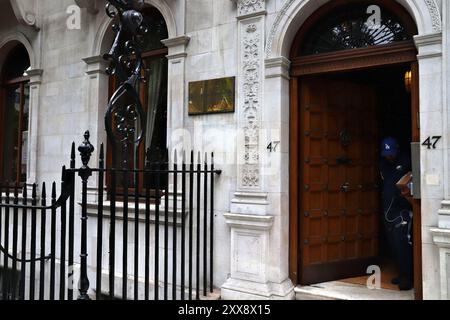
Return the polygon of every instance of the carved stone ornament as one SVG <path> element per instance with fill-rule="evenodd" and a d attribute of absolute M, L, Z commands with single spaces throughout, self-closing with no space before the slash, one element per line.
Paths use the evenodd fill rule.
<path fill-rule="evenodd" d="M 240 116 L 244 138 L 243 154 L 239 160 L 240 166 L 240 179 L 239 186 L 245 189 L 259 189 L 261 186 L 260 171 L 260 139 L 259 134 L 261 127 L 261 109 L 263 56 L 264 52 L 264 21 L 263 17 L 266 7 L 265 0 L 233 0 L 237 5 L 237 17 L 240 21 L 240 63 L 239 70 L 240 78 L 239 83 L 241 95 L 239 100 Z"/>
<path fill-rule="evenodd" d="M 259 151 L 259 131 L 261 127 L 260 119 L 261 105 L 260 99 L 261 93 L 261 54 L 262 50 L 261 45 L 261 31 L 258 24 L 251 23 L 242 28 L 242 43 L 241 56 L 242 66 L 241 75 L 242 79 L 241 90 L 243 95 L 241 108 L 244 126 L 243 127 L 245 140 L 244 153 L 244 165 L 241 172 L 242 176 L 242 186 L 246 188 L 254 188 L 260 186 L 260 175 L 259 164 L 260 160 Z"/>
<path fill-rule="evenodd" d="M 239 17 L 251 15 L 261 13 L 265 13 L 265 4 L 266 0 L 230 0 L 235 3 L 236 3 L 237 7 L 237 16 Z"/>
<path fill-rule="evenodd" d="M 265 0 L 237 0 L 238 10 L 238 14 L 239 16 L 246 15 L 254 13 L 261 11 L 265 9 Z"/>
<path fill-rule="evenodd" d="M 425 0 L 425 2 L 428 8 L 428 10 L 431 16 L 433 25 L 433 29 L 436 33 L 442 30 L 442 16 L 440 12 L 439 8 L 435 0 Z"/>

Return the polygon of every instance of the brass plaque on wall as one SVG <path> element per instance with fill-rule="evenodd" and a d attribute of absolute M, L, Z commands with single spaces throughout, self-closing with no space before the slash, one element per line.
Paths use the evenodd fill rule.
<path fill-rule="evenodd" d="M 229 113 L 235 111 L 235 77 L 228 77 L 230 78 L 225 78 L 202 81 L 192 82 L 189 83 L 189 96 L 188 111 L 189 115 L 213 114 L 216 113 Z"/>

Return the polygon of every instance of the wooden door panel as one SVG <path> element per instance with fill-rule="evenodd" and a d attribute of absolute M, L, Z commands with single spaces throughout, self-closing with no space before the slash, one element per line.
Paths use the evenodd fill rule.
<path fill-rule="evenodd" d="M 378 137 L 376 121 L 375 94 L 371 87 L 344 81 L 339 81 L 316 78 L 312 78 L 301 82 L 299 95 L 300 105 L 299 119 L 300 127 L 299 131 L 300 169 L 299 183 L 300 187 L 299 238 L 301 262 L 300 271 L 301 279 L 304 284 L 337 279 L 341 276 L 357 275 L 366 268 L 366 263 L 378 254 L 378 235 L 379 197 L 376 182 L 378 181 L 377 154 Z"/>

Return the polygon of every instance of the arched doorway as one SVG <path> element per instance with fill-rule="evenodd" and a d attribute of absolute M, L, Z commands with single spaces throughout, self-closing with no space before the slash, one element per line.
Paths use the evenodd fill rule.
<path fill-rule="evenodd" d="M 290 276 L 294 283 L 311 284 L 347 278 L 366 274 L 368 266 L 382 264 L 382 257 L 389 256 L 389 249 L 384 243 L 380 220 L 382 214 L 380 206 L 379 157 L 379 145 L 383 137 L 397 136 L 405 153 L 411 153 L 411 143 L 419 141 L 418 113 L 419 109 L 417 53 L 412 37 L 418 33 L 413 20 L 404 8 L 394 1 L 377 0 L 373 1 L 344 0 L 328 2 L 306 20 L 296 36 L 291 49 L 290 166 L 291 185 L 290 190 Z M 414 247 L 416 293 L 421 291 L 420 240 L 420 203 L 417 199 L 414 203 Z"/>

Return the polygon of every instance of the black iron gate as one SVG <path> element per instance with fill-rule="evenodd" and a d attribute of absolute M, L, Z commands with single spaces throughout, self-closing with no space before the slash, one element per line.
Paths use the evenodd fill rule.
<path fill-rule="evenodd" d="M 74 290 L 80 291 L 75 297 L 82 299 L 134 299 L 139 300 L 198 299 L 213 292 L 214 196 L 214 179 L 222 171 L 214 169 L 213 154 L 200 160 L 200 153 L 195 162 L 193 151 L 178 162 L 175 156 L 171 165 L 167 162 L 153 163 L 147 161 L 143 170 L 105 168 L 103 145 L 100 149 L 98 168 L 89 168 L 88 163 L 93 150 L 87 132 L 83 143 L 79 148 L 83 164 L 81 168 L 75 169 L 75 145 L 72 146 L 70 168 L 62 168 L 61 197 L 56 198 L 57 188 L 56 183 L 52 184 L 50 198 L 48 202 L 46 184 L 42 185 L 39 198 L 36 185 L 32 185 L 30 197 L 27 188 L 7 187 L 1 188 L 2 199 L 0 205 L 0 299 L 7 300 L 70 300 L 74 298 Z M 124 188 L 119 194 L 114 183 L 105 189 L 107 175 L 113 181 L 125 175 L 135 177 L 133 189 Z M 88 182 L 96 177 L 96 201 L 88 201 Z M 145 181 L 143 190 L 139 191 L 139 176 L 143 176 Z M 81 180 L 81 199 L 76 191 L 78 180 Z"/>

